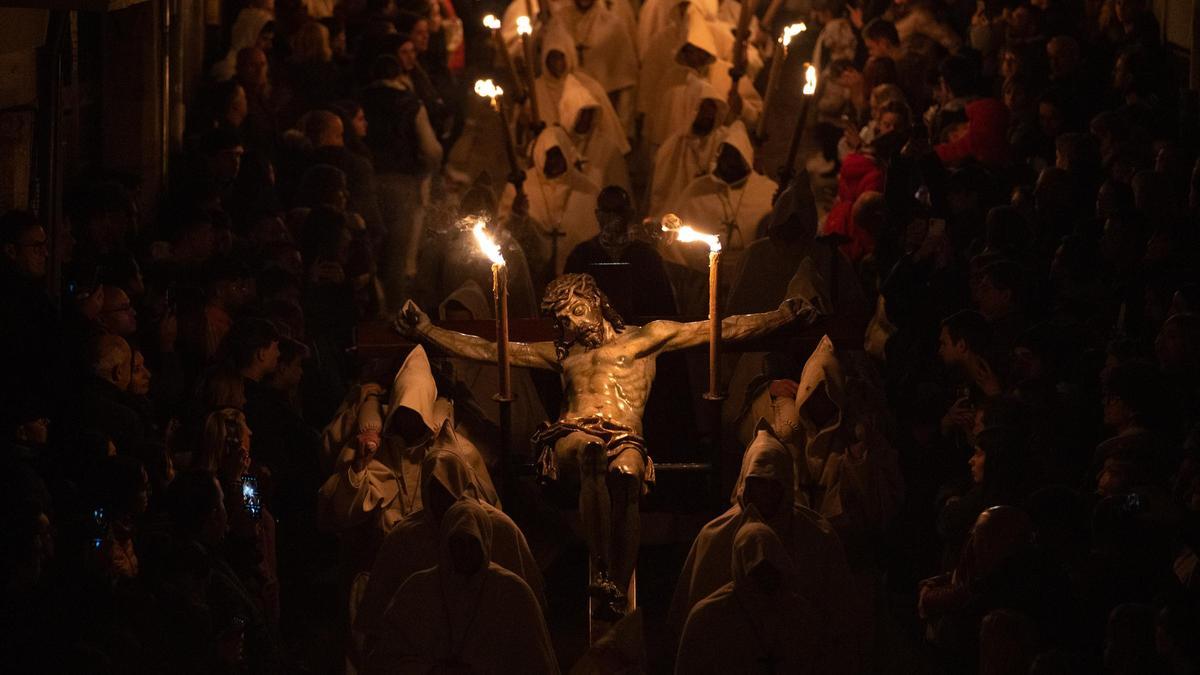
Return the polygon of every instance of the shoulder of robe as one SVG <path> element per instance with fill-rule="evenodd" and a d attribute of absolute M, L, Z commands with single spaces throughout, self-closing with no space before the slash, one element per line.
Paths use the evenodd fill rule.
<path fill-rule="evenodd" d="M 710 521 L 701 530 L 697 538 L 698 539 L 703 536 L 714 534 L 726 528 L 741 516 L 741 508 L 738 506 L 733 506 L 724 513 Z"/>

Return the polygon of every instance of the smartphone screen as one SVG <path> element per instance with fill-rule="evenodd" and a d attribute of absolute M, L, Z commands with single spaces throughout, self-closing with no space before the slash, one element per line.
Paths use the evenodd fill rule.
<path fill-rule="evenodd" d="M 241 484 L 243 504 L 247 512 L 253 519 L 257 520 L 261 515 L 261 502 L 258 487 L 257 477 L 249 475 L 243 475 L 241 478 Z"/>

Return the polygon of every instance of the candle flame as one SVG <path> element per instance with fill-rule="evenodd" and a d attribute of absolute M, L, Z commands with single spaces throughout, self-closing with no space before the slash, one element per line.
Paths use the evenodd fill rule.
<path fill-rule="evenodd" d="M 487 14 L 482 21 L 484 27 L 493 30 L 497 30 L 501 28 L 501 22 L 495 15 Z"/>
<path fill-rule="evenodd" d="M 487 222 L 483 219 L 477 219 L 472 229 L 476 241 L 482 251 L 491 262 L 496 265 L 504 265 L 505 261 L 499 246 L 491 235 L 486 230 Z"/>
<path fill-rule="evenodd" d="M 677 215 L 668 213 L 662 217 L 662 231 L 674 233 L 677 241 L 685 243 L 702 242 L 708 245 L 710 252 L 718 252 L 722 250 L 718 235 L 706 234 L 698 231 L 690 226 L 684 225 Z"/>
<path fill-rule="evenodd" d="M 807 27 L 805 23 L 801 22 L 784 27 L 780 41 L 784 48 L 789 46 L 793 38 L 801 33 L 806 31 Z"/>
<path fill-rule="evenodd" d="M 503 90 L 500 86 L 495 84 L 491 79 L 482 79 L 476 81 L 474 87 L 475 93 L 480 96 L 494 99 L 499 96 L 503 95 Z"/>
<path fill-rule="evenodd" d="M 530 19 L 528 16 L 519 16 L 517 19 L 517 33 L 520 35 L 528 35 L 532 33 L 532 27 Z"/>
<path fill-rule="evenodd" d="M 815 92 L 817 84 L 817 75 L 816 68 L 811 64 L 806 64 L 805 77 L 805 83 L 802 91 L 805 96 L 812 96 Z"/>

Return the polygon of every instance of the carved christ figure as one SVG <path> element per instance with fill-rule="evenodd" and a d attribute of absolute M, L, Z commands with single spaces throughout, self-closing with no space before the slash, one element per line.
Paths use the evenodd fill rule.
<path fill-rule="evenodd" d="M 683 323 L 659 320 L 640 326 L 626 326 L 590 274 L 566 274 L 549 283 L 540 309 L 555 319 L 559 333 L 555 342 L 511 343 L 512 365 L 560 372 L 565 390 L 564 411 L 557 422 L 545 424 L 532 436 L 542 477 L 579 482 L 581 515 L 589 549 L 599 571 L 589 590 L 601 599 L 597 617 L 614 621 L 626 611 L 626 593 L 635 567 L 639 542 L 639 498 L 646 486 L 654 483 L 654 468 L 642 436 L 642 417 L 655 375 L 656 357 L 662 352 L 704 345 L 709 335 L 709 321 Z M 396 328 L 404 335 L 439 348 L 454 356 L 483 362 L 496 362 L 495 342 L 432 326 L 428 316 L 409 300 L 396 320 Z M 820 314 L 805 300 L 790 298 L 775 311 L 729 317 L 722 320 L 723 339 L 731 341 L 760 337 L 799 318 L 811 324 Z"/>

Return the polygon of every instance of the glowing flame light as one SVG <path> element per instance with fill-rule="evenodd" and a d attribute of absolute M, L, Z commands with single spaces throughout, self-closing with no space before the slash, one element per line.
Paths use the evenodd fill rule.
<path fill-rule="evenodd" d="M 517 33 L 520 35 L 528 35 L 532 34 L 532 27 L 530 19 L 528 16 L 519 16 L 517 19 Z"/>
<path fill-rule="evenodd" d="M 794 37 L 807 30 L 807 26 L 802 22 L 786 26 L 784 29 L 780 41 L 784 48 L 787 48 Z"/>
<path fill-rule="evenodd" d="M 805 77 L 805 83 L 802 92 L 805 96 L 812 96 L 815 92 L 817 84 L 817 75 L 815 67 L 810 64 L 806 64 Z"/>
<path fill-rule="evenodd" d="M 497 30 L 501 28 L 501 22 L 495 15 L 489 14 L 483 18 L 483 26 L 491 30 Z"/>
<path fill-rule="evenodd" d="M 662 219 L 662 231 L 674 233 L 677 241 L 685 243 L 702 242 L 708 245 L 710 252 L 721 252 L 721 245 L 718 236 L 699 232 L 690 226 L 683 225 L 681 220 L 675 214 L 665 214 Z"/>
<path fill-rule="evenodd" d="M 482 219 L 477 219 L 472 229 L 476 241 L 482 251 L 494 265 L 504 265 L 505 263 L 500 247 L 486 230 L 486 221 Z"/>
<path fill-rule="evenodd" d="M 484 79 L 475 81 L 474 89 L 475 93 L 480 96 L 494 99 L 499 96 L 503 95 L 503 89 L 497 85 L 490 79 Z"/>

